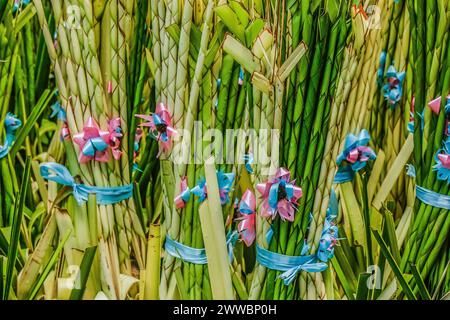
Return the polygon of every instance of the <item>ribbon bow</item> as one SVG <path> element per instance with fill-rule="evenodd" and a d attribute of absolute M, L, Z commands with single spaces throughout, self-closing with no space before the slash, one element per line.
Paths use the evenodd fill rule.
<path fill-rule="evenodd" d="M 234 173 L 224 173 L 221 171 L 216 171 L 218 183 L 221 204 L 223 205 L 229 202 L 229 193 L 231 190 L 232 185 L 234 181 L 234 177 L 235 177 Z M 195 187 L 191 189 L 191 193 L 198 197 L 199 197 L 199 202 L 203 202 L 207 196 L 207 189 L 206 182 L 205 178 L 201 178 Z"/>
<path fill-rule="evenodd" d="M 236 220 L 239 221 L 237 228 L 240 238 L 247 246 L 247 247 L 251 246 L 254 241 L 256 236 L 255 225 L 255 217 L 256 201 L 255 196 L 251 190 L 247 189 L 238 205 L 238 211 L 240 215 Z"/>
<path fill-rule="evenodd" d="M 366 166 L 368 160 L 372 160 L 376 159 L 376 154 L 371 148 L 366 146 L 370 140 L 370 136 L 367 130 L 363 129 L 358 136 L 352 134 L 348 134 L 345 140 L 344 146 L 344 150 L 338 155 L 337 159 L 337 163 L 339 167 L 345 162 L 349 163 L 352 171 L 356 172 L 360 170 Z"/>
<path fill-rule="evenodd" d="M 62 165 L 52 162 L 40 164 L 40 173 L 43 178 L 72 188 L 74 196 L 79 205 L 87 201 L 89 194 L 96 194 L 96 200 L 98 205 L 105 205 L 114 204 L 127 199 L 133 195 L 133 184 L 123 186 L 113 187 L 103 187 L 87 186 L 83 184 L 77 184 L 67 168 Z"/>
<path fill-rule="evenodd" d="M 321 238 L 319 244 L 317 256 L 320 261 L 326 262 L 333 258 L 334 254 L 334 246 L 336 245 L 338 238 L 338 228 L 333 221 L 337 218 L 338 212 L 338 203 L 336 195 L 333 189 L 331 191 L 329 207 L 328 207 L 325 220 Z"/>
<path fill-rule="evenodd" d="M 284 272 L 278 277 L 283 280 L 285 285 L 290 285 L 300 271 L 313 272 L 321 272 L 327 269 L 327 264 L 322 262 L 317 262 L 317 258 L 315 255 L 303 256 L 289 256 L 269 251 L 257 245 L 257 261 L 263 266 L 270 269 Z"/>
<path fill-rule="evenodd" d="M 121 128 L 121 118 L 114 118 L 109 121 L 108 126 L 109 135 L 108 138 L 113 157 L 117 160 L 119 160 L 122 155 L 122 151 L 120 151 L 120 148 L 121 140 L 120 140 L 123 136 Z"/>
<path fill-rule="evenodd" d="M 108 131 L 104 131 L 100 130 L 99 126 L 92 117 L 89 117 L 83 128 L 83 132 L 75 134 L 73 137 L 74 142 L 79 145 L 81 151 L 79 155 L 79 163 L 86 163 L 91 160 L 95 160 L 101 162 L 107 162 L 109 158 L 108 150 L 110 133 Z"/>
<path fill-rule="evenodd" d="M 22 124 L 22 122 L 14 115 L 10 113 L 9 112 L 6 116 L 4 123 L 6 135 L 5 142 L 3 146 L 0 145 L 0 159 L 4 158 L 8 153 L 10 148 L 15 140 L 15 133 Z"/>
<path fill-rule="evenodd" d="M 178 209 L 184 208 L 187 202 L 189 201 L 190 197 L 190 190 L 188 187 L 187 178 L 185 177 L 184 176 L 181 180 L 180 187 L 181 191 L 179 195 L 175 197 L 174 202 L 176 206 L 176 208 L 180 208 Z"/>
<path fill-rule="evenodd" d="M 281 219 L 293 222 L 294 220 L 294 215 L 298 200 L 302 195 L 302 189 L 295 185 L 295 181 L 290 181 L 290 172 L 284 168 L 279 168 L 274 177 L 265 183 L 261 183 L 257 184 L 256 188 L 263 198 L 261 216 L 267 218 L 271 217 L 273 220 L 278 212 Z"/>
<path fill-rule="evenodd" d="M 401 99 L 403 90 L 403 82 L 405 78 L 405 72 L 398 73 L 392 64 L 388 69 L 386 74 L 387 82 L 383 85 L 382 89 L 384 97 L 388 102 L 393 109 Z"/>
<path fill-rule="evenodd" d="M 448 183 L 450 183 L 450 136 L 445 142 L 443 148 L 438 151 L 435 157 L 436 163 L 437 164 L 433 166 L 433 170 L 437 172 L 437 176 L 438 180 L 442 180 L 443 181 L 447 180 Z"/>
<path fill-rule="evenodd" d="M 156 107 L 155 113 L 148 115 L 143 115 L 139 114 L 135 116 L 144 120 L 149 121 L 140 125 L 142 126 L 150 128 L 153 138 L 160 142 L 161 152 L 166 152 L 170 150 L 172 145 L 172 141 L 171 139 L 177 132 L 172 126 L 172 122 L 170 113 L 165 107 L 163 103 L 158 103 Z"/>

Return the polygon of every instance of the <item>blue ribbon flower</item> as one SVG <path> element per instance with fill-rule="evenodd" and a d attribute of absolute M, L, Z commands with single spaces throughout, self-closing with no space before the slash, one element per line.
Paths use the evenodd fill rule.
<path fill-rule="evenodd" d="M 123 186 L 111 187 L 103 187 L 89 186 L 82 184 L 77 184 L 68 170 L 65 166 L 52 162 L 40 164 L 40 173 L 43 178 L 72 188 L 74 196 L 79 205 L 80 205 L 87 201 L 89 194 L 96 194 L 97 205 L 108 205 L 117 203 L 130 198 L 133 194 L 133 184 Z"/>
<path fill-rule="evenodd" d="M 15 115 L 8 113 L 6 116 L 4 123 L 6 136 L 4 145 L 2 147 L 0 144 L 0 159 L 5 158 L 8 153 L 15 140 L 15 133 L 19 128 L 22 124 L 22 123 Z"/>
<path fill-rule="evenodd" d="M 224 173 L 221 171 L 216 171 L 218 184 L 221 203 L 223 205 L 229 202 L 229 192 L 231 191 L 232 185 L 234 181 L 235 175 L 234 173 Z M 198 184 L 191 189 L 191 193 L 198 197 L 198 202 L 203 202 L 207 197 L 207 192 L 206 179 L 202 178 L 196 183 Z"/>
<path fill-rule="evenodd" d="M 405 72 L 397 72 L 394 66 L 392 64 L 388 69 L 386 75 L 387 83 L 384 84 L 382 88 L 383 95 L 388 102 L 391 108 L 395 108 L 398 103 L 401 99 L 403 91 L 403 84 L 405 77 Z"/>

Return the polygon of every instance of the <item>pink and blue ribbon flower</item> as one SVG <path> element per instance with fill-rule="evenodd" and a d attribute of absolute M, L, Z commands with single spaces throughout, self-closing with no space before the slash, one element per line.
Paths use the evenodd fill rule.
<path fill-rule="evenodd" d="M 139 114 L 135 116 L 147 121 L 140 126 L 149 127 L 151 131 L 151 136 L 155 139 L 160 142 L 160 152 L 158 156 L 163 152 L 167 152 L 171 149 L 172 145 L 172 137 L 178 133 L 172 125 L 172 121 L 171 116 L 169 112 L 166 108 L 163 103 L 158 103 L 155 112 L 149 115 L 143 115 Z"/>
<path fill-rule="evenodd" d="M 382 87 L 383 94 L 388 103 L 392 109 L 395 108 L 398 103 L 401 99 L 403 91 L 403 84 L 405 77 L 405 72 L 397 72 L 394 66 L 392 64 L 388 69 L 386 74 L 386 78 L 387 82 Z"/>
<path fill-rule="evenodd" d="M 191 192 L 188 186 L 187 177 L 183 177 L 181 180 L 180 185 L 180 194 L 175 197 L 174 201 L 176 208 L 180 209 L 185 207 L 186 203 L 189 201 Z"/>
<path fill-rule="evenodd" d="M 433 170 L 437 172 L 437 176 L 438 180 L 445 181 L 447 181 L 447 183 L 450 183 L 450 136 L 445 142 L 443 148 L 438 151 L 435 157 L 436 164 L 433 166 Z"/>
<path fill-rule="evenodd" d="M 18 11 L 20 7 L 24 7 L 30 4 L 31 0 L 14 0 L 13 9 L 12 8 L 13 13 L 17 12 Z"/>
<path fill-rule="evenodd" d="M 297 201 L 302 197 L 302 189 L 295 185 L 295 181 L 290 181 L 290 172 L 284 168 L 279 168 L 273 178 L 266 182 L 257 184 L 256 188 L 261 195 L 263 200 L 262 204 L 261 217 L 275 219 L 277 213 L 284 222 L 286 220 L 292 222 L 294 221 L 294 215 L 298 204 Z"/>
<path fill-rule="evenodd" d="M 241 240 L 245 243 L 247 247 L 250 247 L 253 243 L 256 237 L 256 231 L 255 222 L 256 212 L 255 214 L 256 206 L 256 200 L 255 196 L 251 190 L 247 189 L 243 195 L 239 203 L 238 208 L 239 217 L 235 220 L 239 222 L 237 228 L 238 233 Z"/>
<path fill-rule="evenodd" d="M 0 145 L 0 159 L 4 158 L 7 155 L 15 140 L 16 139 L 15 134 L 22 124 L 22 122 L 14 115 L 10 113 L 9 112 L 6 116 L 4 123 L 5 131 L 6 135 L 4 145 Z"/>
<path fill-rule="evenodd" d="M 108 142 L 114 159 L 119 160 L 122 155 L 122 151 L 120 150 L 121 140 L 123 136 L 121 128 L 121 118 L 116 117 L 108 121 L 108 133 L 109 131 Z"/>
<path fill-rule="evenodd" d="M 220 200 L 222 205 L 223 205 L 229 202 L 229 192 L 231 191 L 235 176 L 235 173 L 224 173 L 221 171 L 216 171 L 219 190 Z M 207 197 L 207 192 L 206 179 L 202 177 L 198 182 L 196 186 L 191 189 L 191 193 L 198 197 L 198 202 L 203 202 Z"/>
<path fill-rule="evenodd" d="M 336 161 L 339 168 L 335 178 L 335 183 L 344 183 L 353 180 L 354 174 L 365 167 L 368 161 L 376 159 L 376 154 L 371 148 L 367 146 L 370 140 L 370 136 L 367 130 L 363 129 L 358 136 L 352 134 L 348 134 L 345 140 L 344 149 L 338 156 Z"/>
<path fill-rule="evenodd" d="M 245 167 L 246 169 L 249 174 L 253 174 L 254 172 L 252 166 L 254 162 L 254 158 L 253 153 L 250 152 L 249 154 L 245 154 L 243 158 L 244 158 L 245 163 Z"/>
<path fill-rule="evenodd" d="M 98 125 L 92 117 L 89 117 L 85 124 L 82 132 L 78 133 L 73 136 L 73 140 L 80 148 L 79 158 L 78 159 L 80 163 L 86 163 L 92 160 L 101 162 L 105 162 L 109 161 L 108 146 L 109 148 L 109 140 L 110 132 L 101 130 Z"/>

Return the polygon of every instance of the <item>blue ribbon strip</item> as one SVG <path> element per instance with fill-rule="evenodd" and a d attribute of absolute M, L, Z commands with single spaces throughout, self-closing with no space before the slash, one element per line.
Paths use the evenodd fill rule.
<path fill-rule="evenodd" d="M 8 153 L 15 140 L 15 133 L 17 130 L 22 124 L 20 120 L 18 119 L 13 115 L 9 113 L 8 113 L 5 119 L 4 123 L 6 135 L 5 143 L 2 147 L 0 144 L 0 159 L 5 158 Z"/>
<path fill-rule="evenodd" d="M 416 186 L 416 197 L 422 202 L 431 206 L 440 208 L 450 210 L 450 196 L 440 194 L 428 189 L 418 186 Z"/>
<path fill-rule="evenodd" d="M 74 196 L 76 200 L 80 205 L 88 200 L 88 194 L 96 194 L 97 205 L 109 205 L 117 203 L 130 198 L 133 194 L 133 184 L 123 186 L 113 187 L 103 187 L 89 186 L 82 184 L 77 184 L 67 168 L 62 165 L 52 162 L 40 164 L 40 173 L 43 178 L 66 186 L 72 187 Z"/>
<path fill-rule="evenodd" d="M 269 251 L 257 245 L 256 249 L 257 253 L 256 259 L 260 265 L 266 267 L 266 268 L 284 272 L 278 277 L 283 280 L 285 285 L 290 285 L 300 271 L 313 272 L 321 272 L 327 269 L 327 263 L 319 262 L 316 255 L 300 256 L 289 256 Z"/>
<path fill-rule="evenodd" d="M 202 265 L 207 264 L 207 260 L 206 251 L 204 248 L 195 248 L 184 245 L 174 240 L 168 235 L 166 235 L 165 245 L 165 249 L 167 253 L 174 257 L 190 263 Z M 226 241 L 230 262 L 233 258 L 233 248 L 238 239 L 238 233 L 235 231 L 228 233 Z"/>

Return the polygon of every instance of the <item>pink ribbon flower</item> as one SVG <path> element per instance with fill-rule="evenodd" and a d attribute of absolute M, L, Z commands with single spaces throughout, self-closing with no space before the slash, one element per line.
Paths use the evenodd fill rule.
<path fill-rule="evenodd" d="M 235 220 L 239 222 L 237 228 L 241 240 L 245 243 L 247 247 L 251 246 L 254 241 L 256 237 L 255 222 L 255 217 L 256 201 L 255 196 L 251 190 L 247 189 L 238 205 L 238 213 L 241 215 Z"/>
<path fill-rule="evenodd" d="M 189 201 L 190 197 L 190 190 L 188 186 L 187 180 L 186 176 L 181 179 L 180 186 L 180 193 L 179 195 L 175 197 L 174 201 L 176 208 L 180 209 L 185 207 L 186 203 Z"/>
<path fill-rule="evenodd" d="M 140 125 L 142 126 L 149 127 L 151 131 L 153 138 L 160 142 L 161 152 L 166 152 L 170 150 L 172 145 L 172 138 L 177 132 L 172 126 L 172 122 L 170 113 L 165 107 L 163 103 L 158 103 L 156 107 L 155 113 L 149 115 L 145 115 L 137 114 L 136 117 L 149 121 Z"/>
<path fill-rule="evenodd" d="M 263 198 L 262 209 L 261 213 L 262 217 L 275 219 L 277 213 L 279 214 L 281 219 L 293 222 L 298 199 L 302 197 L 302 189 L 295 185 L 295 181 L 290 181 L 290 173 L 286 168 L 281 168 L 277 170 L 276 176 L 265 183 L 261 183 L 256 186 L 256 188 Z"/>

